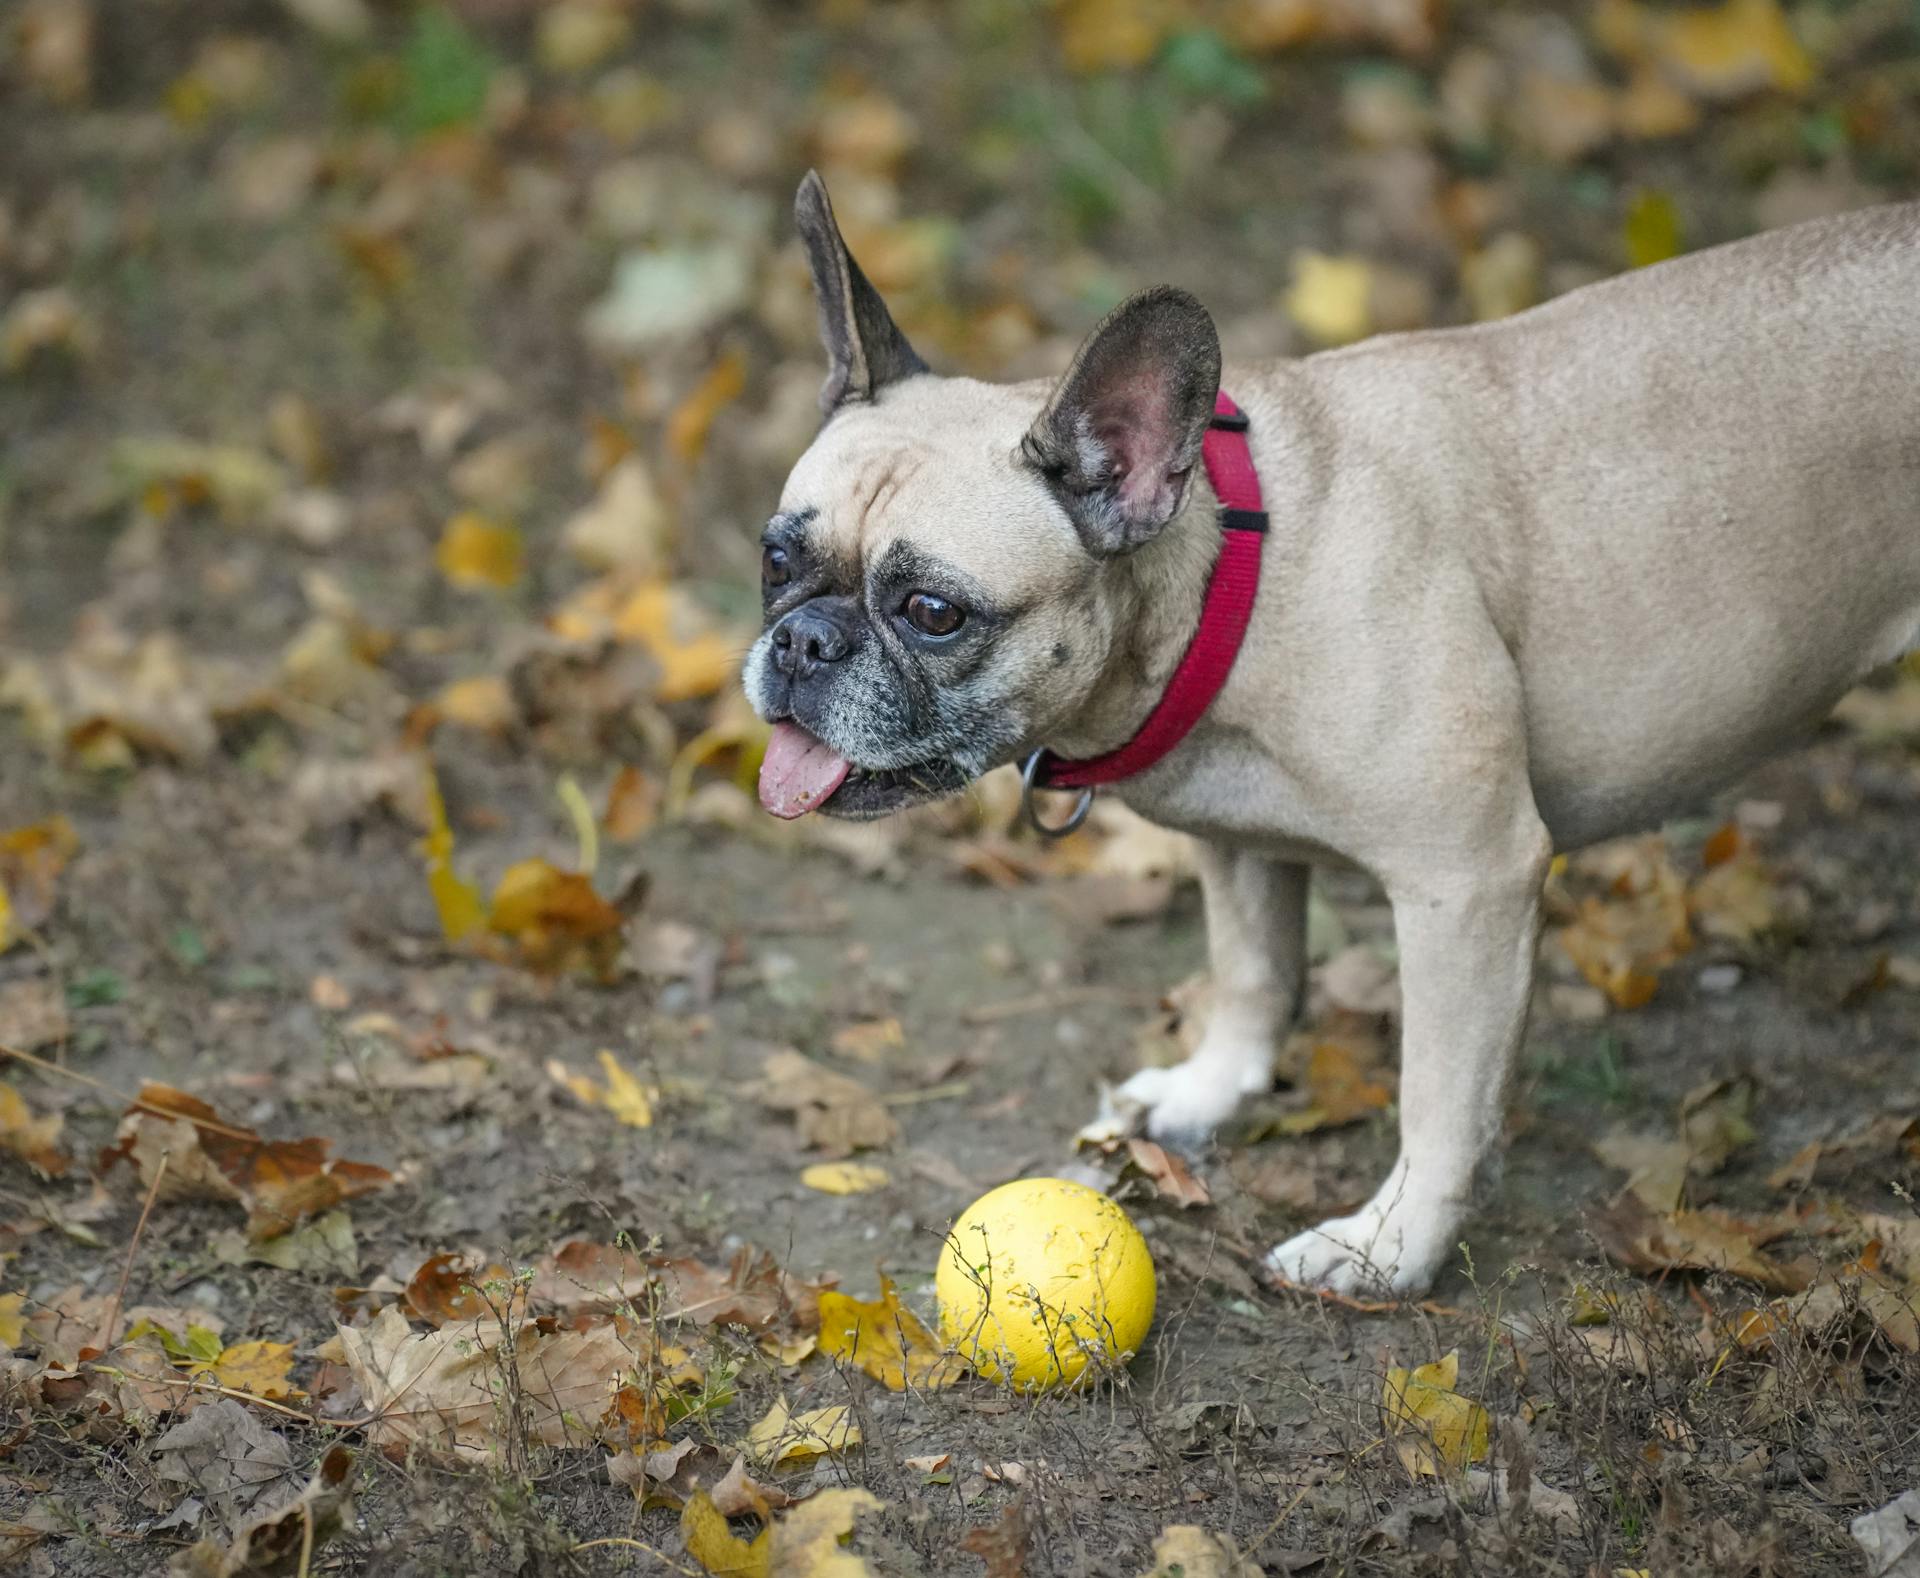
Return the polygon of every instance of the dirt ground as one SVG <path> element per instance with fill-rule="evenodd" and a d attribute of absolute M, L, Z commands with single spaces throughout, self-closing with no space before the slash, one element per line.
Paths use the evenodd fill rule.
<path fill-rule="evenodd" d="M 1118 817 L 1054 850 L 1021 835 L 997 781 L 963 804 L 861 832 L 768 827 L 745 792 L 757 747 L 730 675 L 754 616 L 755 536 L 808 429 L 819 369 L 784 200 L 809 160 L 823 164 L 910 333 L 937 363 L 1000 375 L 1055 368 L 1097 313 L 1132 286 L 1173 278 L 1205 296 L 1239 353 L 1302 351 L 1333 334 L 1296 248 L 1368 268 L 1357 330 L 1488 314 L 1657 254 L 1911 189 L 1920 166 L 1920 18 L 1863 0 L 1794 12 L 1810 78 L 1762 51 L 1759 80 L 1685 91 L 1688 125 L 1642 136 L 1619 106 L 1640 57 L 1608 55 L 1586 6 L 1469 8 L 1429 38 L 1424 6 L 1321 7 L 1317 43 L 1236 34 L 1241 7 L 613 4 L 475 0 L 451 12 L 251 0 L 31 0 L 0 73 L 0 832 L 66 817 L 75 837 L 45 893 L 11 867 L 16 926 L 0 932 L 0 1041 L 40 1060 L 9 1071 L 30 1112 L 63 1119 L 61 1175 L 15 1131 L 0 1159 L 6 1292 L 21 1296 L 0 1434 L 0 1560 L 34 1573 L 145 1574 L 244 1523 L 244 1502 L 176 1473 L 158 1441 L 186 1416 L 48 1382 L 62 1318 L 149 1305 L 218 1323 L 221 1341 L 292 1344 L 291 1391 L 251 1413 L 290 1450 L 261 1507 L 292 1494 L 337 1441 L 358 1448 L 353 1516 L 299 1571 L 390 1574 L 697 1572 L 671 1486 L 644 1500 L 608 1474 L 608 1450 L 497 1431 L 463 1460 L 368 1439 L 365 1398 L 321 1345 L 395 1302 L 431 1255 L 517 1271 L 579 1240 L 720 1266 L 744 1246 L 866 1299 L 886 1276 L 931 1320 L 933 1263 L 954 1215 L 1003 1180 L 1065 1172 L 1118 1190 L 1159 1264 L 1159 1318 L 1127 1373 L 1083 1395 L 1026 1399 L 979 1381 L 905 1392 L 741 1322 L 660 1319 L 706 1377 L 644 1438 L 708 1442 L 720 1466 L 769 1406 L 851 1406 L 862 1445 L 758 1473 L 787 1492 L 872 1491 L 851 1549 L 882 1574 L 980 1573 L 967 1531 L 1000 1528 L 1015 1551 L 993 1574 L 1140 1574 L 1163 1528 L 1197 1523 L 1270 1573 L 1839 1574 L 1868 1570 L 1847 1525 L 1920 1482 L 1914 1188 L 1920 1159 L 1917 680 L 1893 675 L 1818 738 L 1671 829 L 1558 872 L 1503 1178 L 1427 1305 L 1360 1310 L 1267 1285 L 1259 1255 L 1303 1225 L 1363 1200 L 1393 1158 L 1391 926 L 1378 891 L 1350 874 L 1321 884 L 1315 1000 L 1277 1091 L 1193 1168 L 1211 1203 L 1181 1207 L 1121 1151 L 1073 1149 L 1105 1082 L 1179 1050 L 1205 939 L 1179 851 Z M 231 1199 L 181 1199 L 101 1157 L 143 1081 L 177 1087 L 275 1141 L 315 1135 L 394 1178 L 352 1199 L 330 1257 L 275 1266 Z M 501 925 L 486 949 L 447 936 L 423 855 L 426 762 L 444 791 L 456 870 L 487 893 L 515 861 L 579 866 L 583 799 L 620 929 L 593 970 Z M 830 1152 L 763 1096 L 769 1056 L 789 1047 L 868 1088 L 899 1132 L 859 1154 L 886 1182 L 840 1197 L 799 1181 Z M 1387 1372 L 1454 1353 L 1491 1438 L 1436 1474 L 1415 1473 L 1382 1395 Z M 590 327 L 632 256 L 686 265 L 648 287 L 679 328 Z M 650 1090 L 651 1122 L 636 1128 L 554 1075 L 600 1077 L 602 1050 Z M 516 527 L 525 566 L 465 574 L 446 526 Z M 1661 1189 L 1595 1152 L 1625 1135 L 1681 1171 Z M 670 613 L 608 634 L 637 586 Z M 1717 1209 L 1718 1260 L 1680 1242 Z"/>

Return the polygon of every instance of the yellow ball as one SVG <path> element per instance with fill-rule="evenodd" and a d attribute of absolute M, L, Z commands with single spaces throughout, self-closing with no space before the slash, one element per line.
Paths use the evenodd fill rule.
<path fill-rule="evenodd" d="M 1028 1392 L 1079 1384 L 1116 1367 L 1137 1351 L 1151 1324 L 1156 1298 L 1155 1272 L 1146 1242 L 1123 1210 L 1095 1189 L 1061 1179 L 1037 1178 L 1011 1182 L 986 1194 L 963 1213 L 949 1234 L 937 1268 L 936 1283 L 943 1335 L 980 1373 Z"/>

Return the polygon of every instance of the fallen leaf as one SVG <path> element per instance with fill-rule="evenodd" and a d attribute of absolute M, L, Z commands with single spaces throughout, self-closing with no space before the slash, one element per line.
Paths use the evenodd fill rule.
<path fill-rule="evenodd" d="M 673 518 L 643 459 L 629 453 L 606 475 L 595 501 L 569 519 L 562 533 L 564 544 L 574 557 L 591 569 L 645 576 L 664 574 L 670 566 L 673 544 Z"/>
<path fill-rule="evenodd" d="M 396 1307 L 388 1306 L 365 1327 L 336 1327 L 336 1342 L 371 1417 L 366 1433 L 374 1444 L 399 1450 L 418 1445 L 464 1457 L 488 1457 L 500 1447 L 503 1424 L 549 1445 L 579 1447 L 592 1440 L 613 1401 L 619 1377 L 633 1357 L 613 1325 L 547 1333 L 525 1324 L 508 1331 L 499 1325 L 471 1324 L 416 1334 Z"/>
<path fill-rule="evenodd" d="M 751 1514 L 767 1521 L 773 1511 L 791 1505 L 795 1499 L 782 1489 L 760 1483 L 747 1472 L 744 1455 L 736 1454 L 729 1469 L 712 1488 L 711 1495 L 715 1505 L 725 1517 L 733 1517 Z"/>
<path fill-rule="evenodd" d="M 247 1234 L 258 1242 L 292 1229 L 302 1219 L 331 1210 L 343 1202 L 392 1181 L 392 1174 L 380 1167 L 329 1157 L 330 1142 L 319 1138 L 269 1142 L 253 1131 L 224 1123 L 207 1103 L 170 1087 L 148 1083 L 121 1121 L 114 1144 L 101 1153 L 102 1170 L 124 1160 L 135 1166 L 144 1185 L 158 1184 L 162 1198 L 210 1198 L 238 1203 L 248 1210 Z"/>
<path fill-rule="evenodd" d="M 25 1331 L 22 1313 L 25 1302 L 25 1294 L 13 1293 L 0 1296 L 0 1348 L 11 1350 L 21 1345 Z"/>
<path fill-rule="evenodd" d="M 764 1528 L 750 1544 L 734 1534 L 707 1492 L 701 1489 L 688 1498 L 682 1510 L 680 1525 L 686 1553 L 714 1578 L 769 1578 L 772 1531 Z"/>
<path fill-rule="evenodd" d="M 689 1319 L 702 1326 L 725 1324 L 761 1331 L 778 1326 L 808 1331 L 818 1329 L 821 1287 L 784 1272 L 771 1254 L 743 1245 L 723 1271 L 692 1259 L 657 1257 L 650 1266 L 662 1289 L 661 1320 Z"/>
<path fill-rule="evenodd" d="M 1752 1143 L 1758 1136 L 1751 1120 L 1759 1091 L 1751 1077 L 1710 1081 L 1688 1092 L 1682 1099 L 1680 1111 L 1681 1136 L 1689 1151 L 1689 1171 L 1703 1178 L 1719 1171 L 1735 1153 Z"/>
<path fill-rule="evenodd" d="M 982 1561 L 985 1567 L 984 1578 L 1025 1578 L 1027 1553 L 1031 1537 L 1031 1529 L 1024 1498 L 1016 1497 L 1003 1510 L 996 1523 L 971 1527 L 960 1540 L 960 1547 Z M 921 1460 L 938 1462 L 943 1465 L 947 1460 L 943 1457 L 937 1460 Z M 915 1460 L 908 1460 L 909 1466 L 915 1466 Z"/>
<path fill-rule="evenodd" d="M 63 1174 L 70 1164 L 70 1158 L 57 1143 L 64 1124 L 63 1116 L 57 1112 L 37 1117 L 10 1083 L 0 1082 L 0 1146 L 26 1161 L 43 1175 L 51 1177 Z"/>
<path fill-rule="evenodd" d="M 1388 1085 L 1364 1072 L 1351 1050 L 1337 1042 L 1325 1042 L 1312 1047 L 1303 1081 L 1311 1104 L 1304 1110 L 1281 1115 L 1276 1125 L 1282 1133 L 1301 1134 L 1357 1122 L 1391 1105 L 1392 1091 Z"/>
<path fill-rule="evenodd" d="M 712 426 L 721 411 L 738 399 L 746 388 L 746 358 L 737 347 L 729 347 L 712 366 L 688 396 L 669 416 L 665 434 L 668 449 L 685 465 L 692 466 L 705 451 Z"/>
<path fill-rule="evenodd" d="M 224 1347 L 214 1359 L 193 1362 L 189 1367 L 189 1374 L 204 1374 L 223 1387 L 268 1399 L 292 1396 L 293 1388 L 288 1378 L 294 1361 L 293 1345 L 255 1340 Z"/>
<path fill-rule="evenodd" d="M 429 830 L 421 848 L 427 863 L 428 881 L 443 934 L 448 941 L 458 943 L 478 932 L 486 924 L 487 912 L 476 887 L 458 876 L 453 867 L 454 839 L 436 774 L 430 760 L 424 763 Z"/>
<path fill-rule="evenodd" d="M 447 523 L 436 550 L 436 564 L 450 585 L 463 588 L 488 587 L 504 589 L 517 584 L 524 572 L 524 549 L 520 533 L 512 527 L 469 512 L 456 515 Z"/>
<path fill-rule="evenodd" d="M 647 1128 L 652 1125 L 654 1104 L 661 1098 L 658 1086 L 643 1085 L 620 1064 L 611 1051 L 602 1049 L 597 1056 L 608 1079 L 604 1085 L 586 1076 L 573 1073 L 557 1060 L 548 1060 L 548 1075 L 584 1103 L 606 1109 L 619 1121 L 635 1128 Z"/>
<path fill-rule="evenodd" d="M 1591 1214 L 1596 1236 L 1608 1257 L 1626 1269 L 1643 1274 L 1680 1270 L 1716 1272 L 1737 1276 L 1779 1292 L 1794 1292 L 1804 1286 L 1805 1277 L 1794 1267 L 1780 1263 L 1762 1252 L 1760 1242 L 1778 1233 L 1768 1224 L 1749 1223 L 1712 1210 L 1679 1211 L 1657 1215 L 1632 1196 L 1625 1196 L 1609 1207 Z"/>
<path fill-rule="evenodd" d="M 610 979 L 618 964 L 626 918 L 620 909 L 598 894 L 586 874 L 562 870 L 544 859 L 534 858 L 518 862 L 503 873 L 493 895 L 486 922 L 491 930 L 514 941 L 525 964 L 539 972 L 554 973 L 579 964 L 602 979 Z"/>
<path fill-rule="evenodd" d="M 850 1162 L 817 1163 L 802 1170 L 799 1178 L 804 1186 L 827 1194 L 846 1195 L 870 1192 L 883 1187 L 889 1182 L 889 1175 L 883 1168 Z"/>
<path fill-rule="evenodd" d="M 844 1157 L 859 1149 L 883 1147 L 898 1138 L 898 1124 L 884 1106 L 857 1080 L 827 1069 L 793 1050 L 779 1050 L 765 1057 L 758 1094 L 763 1104 L 794 1114 L 803 1142 L 833 1158 Z"/>
<path fill-rule="evenodd" d="M 466 1322 L 500 1322 L 523 1314 L 527 1297 L 524 1285 L 505 1267 L 495 1263 L 478 1262 L 460 1253 L 442 1253 L 427 1258 L 409 1280 L 403 1297 L 414 1315 L 436 1327 Z"/>
<path fill-rule="evenodd" d="M 1724 4 L 1673 11 L 1655 10 L 1629 0 L 1603 0 L 1594 18 L 1594 32 L 1609 49 L 1625 58 L 1652 60 L 1682 88 L 1700 98 L 1715 101 L 1735 99 L 1769 88 L 1797 95 L 1813 82 L 1817 68 L 1776 0 L 1724 0 Z"/>
<path fill-rule="evenodd" d="M 1682 1141 L 1632 1134 L 1616 1129 L 1593 1143 L 1594 1153 L 1603 1161 L 1628 1173 L 1625 1189 L 1653 1212 L 1669 1213 L 1679 1208 L 1693 1155 L 1691 1148 Z"/>
<path fill-rule="evenodd" d="M 1153 1141 L 1131 1137 L 1126 1141 L 1129 1163 L 1151 1182 L 1160 1196 L 1182 1208 L 1211 1205 L 1211 1197 L 1207 1186 L 1193 1174 L 1183 1159 Z"/>
<path fill-rule="evenodd" d="M 23 979 L 0 985 L 0 1044 L 28 1052 L 65 1041 L 71 1029 L 65 997 L 58 982 L 49 980 Z"/>
<path fill-rule="evenodd" d="M 54 906 L 56 881 L 78 847 L 78 839 L 70 822 L 62 815 L 39 822 L 15 827 L 0 833 L 0 952 L 6 951 L 45 923 Z"/>
<path fill-rule="evenodd" d="M 747 1455 L 757 1462 L 774 1468 L 827 1454 L 843 1452 L 860 1443 L 862 1434 L 847 1405 L 837 1405 L 793 1413 L 783 1396 L 749 1431 L 743 1444 Z"/>
<path fill-rule="evenodd" d="M 1581 901 L 1575 920 L 1557 930 L 1558 942 L 1589 983 L 1605 992 L 1616 1008 L 1631 1009 L 1645 1005 L 1657 988 L 1659 972 L 1693 948 L 1685 882 L 1666 858 L 1664 845 L 1656 841 L 1636 841 L 1583 855 L 1573 869 L 1611 877 L 1606 895 L 1589 894 Z"/>
<path fill-rule="evenodd" d="M 893 1282 L 882 1275 L 879 1300 L 865 1301 L 831 1290 L 819 1294 L 819 1348 L 822 1353 L 848 1361 L 894 1391 L 942 1389 L 960 1379 L 966 1368 L 899 1299 Z"/>
<path fill-rule="evenodd" d="M 206 1540 L 177 1556 L 168 1570 L 169 1578 L 276 1578 L 304 1565 L 350 1521 L 354 1452 L 337 1445 L 327 1452 L 311 1482 L 297 1499 L 247 1522 L 228 1549 Z"/>
<path fill-rule="evenodd" d="M 254 1411 L 231 1399 L 219 1398 L 201 1407 L 157 1439 L 153 1447 L 155 1467 L 161 1478 L 192 1487 L 231 1524 L 256 1501 L 290 1477 L 293 1471 L 292 1453 L 285 1438 L 267 1429 Z"/>
<path fill-rule="evenodd" d="M 868 1063 L 882 1063 L 888 1053 L 904 1048 L 905 1042 L 903 1027 L 897 1016 L 846 1025 L 834 1033 L 829 1044 L 837 1055 Z"/>
<path fill-rule="evenodd" d="M 665 703 L 709 697 L 734 682 L 745 646 L 736 636 L 721 631 L 681 587 L 670 582 L 651 580 L 641 582 L 619 605 L 613 617 L 613 634 L 618 641 L 641 645 L 660 668 L 653 699 Z"/>
<path fill-rule="evenodd" d="M 636 767 L 630 764 L 622 767 L 609 789 L 602 823 L 609 838 L 617 842 L 631 842 L 638 839 L 653 826 L 659 814 L 660 794 L 658 786 Z"/>
<path fill-rule="evenodd" d="M 792 1509 L 773 1525 L 768 1556 L 769 1573 L 796 1578 L 880 1578 L 864 1558 L 843 1548 L 860 1514 L 880 1512 L 883 1503 L 868 1491 L 857 1489 L 824 1489 Z"/>
<path fill-rule="evenodd" d="M 1439 1477 L 1485 1459 L 1489 1449 L 1490 1420 L 1484 1407 L 1456 1393 L 1459 1359 L 1457 1349 L 1440 1360 L 1411 1370 L 1388 1367 L 1383 1392 L 1383 1409 L 1387 1431 L 1402 1462 L 1410 1474 L 1425 1477 Z"/>
<path fill-rule="evenodd" d="M 1341 345 L 1365 338 L 1373 329 L 1371 305 L 1374 266 L 1365 258 L 1329 256 L 1304 249 L 1293 257 L 1293 280 L 1283 300 L 1288 315 L 1317 342 L 1324 345 Z"/>
<path fill-rule="evenodd" d="M 1623 244 L 1629 266 L 1636 269 L 1677 257 L 1683 249 L 1678 211 L 1672 196 L 1662 190 L 1642 190 L 1630 205 L 1623 224 Z"/>
<path fill-rule="evenodd" d="M 1879 1508 L 1854 1517 L 1849 1524 L 1849 1532 L 1867 1560 L 1869 1578 L 1910 1578 L 1920 1571 L 1920 1489 L 1910 1489 Z"/>

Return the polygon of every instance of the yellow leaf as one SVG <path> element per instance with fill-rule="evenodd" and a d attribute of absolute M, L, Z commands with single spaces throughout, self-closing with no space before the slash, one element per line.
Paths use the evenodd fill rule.
<path fill-rule="evenodd" d="M 1309 1056 L 1305 1084 L 1313 1103 L 1302 1111 L 1284 1115 L 1277 1124 L 1282 1133 L 1301 1134 L 1357 1122 L 1371 1113 L 1386 1108 L 1393 1098 L 1390 1088 L 1363 1070 L 1351 1051 L 1337 1043 L 1316 1045 Z"/>
<path fill-rule="evenodd" d="M 706 448 L 712 425 L 719 413 L 740 397 L 746 386 L 746 359 L 738 347 L 730 347 L 717 361 L 687 398 L 669 417 L 665 435 L 668 449 L 684 463 L 690 465 L 697 461 Z"/>
<path fill-rule="evenodd" d="M 831 1047 L 837 1054 L 869 1062 L 881 1062 L 889 1051 L 902 1048 L 905 1043 L 903 1027 L 898 1017 L 860 1022 L 845 1026 L 832 1037 Z"/>
<path fill-rule="evenodd" d="M 714 631 L 699 608 L 676 588 L 662 581 L 643 582 L 622 604 L 613 618 L 615 638 L 645 647 L 662 671 L 654 696 L 663 703 L 709 696 L 729 685 L 738 669 L 742 645 Z"/>
<path fill-rule="evenodd" d="M 1682 250 L 1679 214 L 1672 197 L 1663 191 L 1645 190 L 1638 195 L 1629 209 L 1623 225 L 1623 239 L 1629 265 L 1636 269 L 1673 258 Z"/>
<path fill-rule="evenodd" d="M 25 1300 L 25 1294 L 14 1293 L 0 1296 L 0 1348 L 11 1349 L 19 1345 L 24 1336 L 24 1322 L 21 1314 Z"/>
<path fill-rule="evenodd" d="M 783 1397 L 750 1430 L 743 1445 L 755 1460 L 770 1467 L 844 1451 L 861 1442 L 861 1431 L 851 1419 L 849 1406 L 837 1405 L 793 1414 Z"/>
<path fill-rule="evenodd" d="M 607 1078 L 606 1093 L 603 1104 L 616 1119 L 629 1126 L 642 1129 L 650 1127 L 653 1121 L 653 1103 L 659 1096 L 657 1087 L 643 1086 L 620 1065 L 612 1052 L 604 1049 L 596 1054 Z"/>
<path fill-rule="evenodd" d="M 456 875 L 452 863 L 454 840 L 438 781 L 430 760 L 425 765 L 429 828 L 422 847 L 427 863 L 428 880 L 444 936 L 451 942 L 458 942 L 482 928 L 487 915 L 475 886 Z"/>
<path fill-rule="evenodd" d="M 12 906 L 4 883 L 0 881 L 0 954 L 10 948 L 15 940 L 12 922 Z"/>
<path fill-rule="evenodd" d="M 715 1578 L 769 1578 L 771 1530 L 763 1530 L 750 1544 L 734 1535 L 706 1489 L 698 1489 L 688 1498 L 682 1510 L 681 1529 L 687 1553 Z"/>
<path fill-rule="evenodd" d="M 1131 70 L 1144 65 L 1156 55 L 1170 28 L 1180 19 L 1174 7 L 1156 0 L 1063 0 L 1056 11 L 1059 43 L 1066 62 L 1072 71 L 1087 74 L 1111 70 Z"/>
<path fill-rule="evenodd" d="M 603 1105 L 604 1088 L 588 1076 L 572 1073 L 559 1059 L 549 1059 L 544 1067 L 550 1078 L 565 1088 L 578 1099 L 588 1105 Z"/>
<path fill-rule="evenodd" d="M 531 858 L 508 867 L 495 888 L 487 920 L 493 931 L 514 939 L 525 962 L 536 969 L 554 971 L 573 963 L 583 963 L 607 976 L 617 959 L 626 917 L 595 891 L 589 878 L 578 872 L 564 871 L 543 859 Z"/>
<path fill-rule="evenodd" d="M 1335 257 L 1304 250 L 1294 254 L 1294 279 L 1284 298 L 1285 309 L 1298 325 L 1318 342 L 1331 345 L 1348 343 L 1365 337 L 1372 329 L 1371 295 L 1373 284 L 1373 267 L 1364 257 Z"/>
<path fill-rule="evenodd" d="M 287 1378 L 294 1359 L 293 1345 L 261 1341 L 248 1341 L 224 1348 L 212 1362 L 197 1362 L 189 1367 L 190 1373 L 210 1375 L 221 1386 L 269 1399 L 290 1396 L 293 1389 Z"/>
<path fill-rule="evenodd" d="M 455 587 L 512 587 L 521 577 L 524 567 L 524 551 L 520 533 L 514 528 L 470 512 L 455 516 L 445 527 L 436 552 L 436 562 L 444 577 Z"/>
<path fill-rule="evenodd" d="M 819 1344 L 822 1353 L 849 1361 L 896 1392 L 913 1388 L 937 1390 L 953 1383 L 965 1372 L 963 1362 L 949 1353 L 918 1318 L 900 1303 L 893 1282 L 882 1276 L 880 1300 L 862 1301 L 830 1289 L 819 1294 L 820 1325 Z"/>
<path fill-rule="evenodd" d="M 833 1489 L 816 1493 L 793 1508 L 771 1528 L 770 1568 L 773 1572 L 798 1578 L 877 1578 L 875 1571 L 861 1556 L 842 1548 L 860 1512 L 878 1512 L 883 1505 L 872 1493 L 858 1489 Z"/>
<path fill-rule="evenodd" d="M 487 734 L 504 734 L 517 721 L 518 713 L 505 679 L 499 676 L 481 675 L 453 682 L 442 689 L 429 703 L 437 719 Z"/>
<path fill-rule="evenodd" d="M 1484 1408 L 1454 1391 L 1458 1376 L 1458 1350 L 1438 1361 L 1410 1370 L 1389 1367 L 1385 1380 L 1382 1403 L 1388 1432 L 1404 1465 L 1411 1474 L 1434 1477 L 1485 1459 L 1489 1446 L 1490 1420 Z"/>
<path fill-rule="evenodd" d="M 26 1102 L 10 1084 L 0 1081 L 0 1147 L 12 1152 L 44 1174 L 57 1175 L 66 1170 L 70 1160 L 57 1144 L 64 1120 L 59 1112 L 36 1118 Z"/>
<path fill-rule="evenodd" d="M 876 1166 L 847 1162 L 814 1164 L 801 1171 L 800 1180 L 806 1187 L 828 1194 L 845 1195 L 869 1192 L 884 1186 L 890 1179 L 885 1170 Z"/>
<path fill-rule="evenodd" d="M 1797 94 L 1811 84 L 1816 74 L 1814 63 L 1798 39 L 1777 0 L 1727 0 L 1723 5 L 1686 11 L 1665 20 L 1665 35 L 1659 51 L 1664 61 L 1682 77 L 1684 85 L 1705 97 L 1730 97 L 1766 86 Z"/>

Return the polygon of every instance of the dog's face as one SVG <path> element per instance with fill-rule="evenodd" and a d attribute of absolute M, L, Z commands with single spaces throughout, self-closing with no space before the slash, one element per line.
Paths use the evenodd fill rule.
<path fill-rule="evenodd" d="M 1093 335 L 1056 388 L 935 377 L 912 351 L 845 248 L 817 176 L 800 189 L 797 214 L 814 273 L 830 362 L 823 430 L 796 465 L 762 537 L 763 633 L 746 661 L 745 688 L 759 715 L 776 725 L 760 787 L 767 808 L 790 817 L 817 808 L 848 817 L 872 817 L 950 792 L 1043 741 L 1084 704 L 1106 670 L 1121 608 L 1110 594 L 1115 562 L 1150 540 L 1180 509 L 1219 382 L 1218 340 L 1203 308 L 1177 291 L 1150 291 L 1121 306 Z"/>

